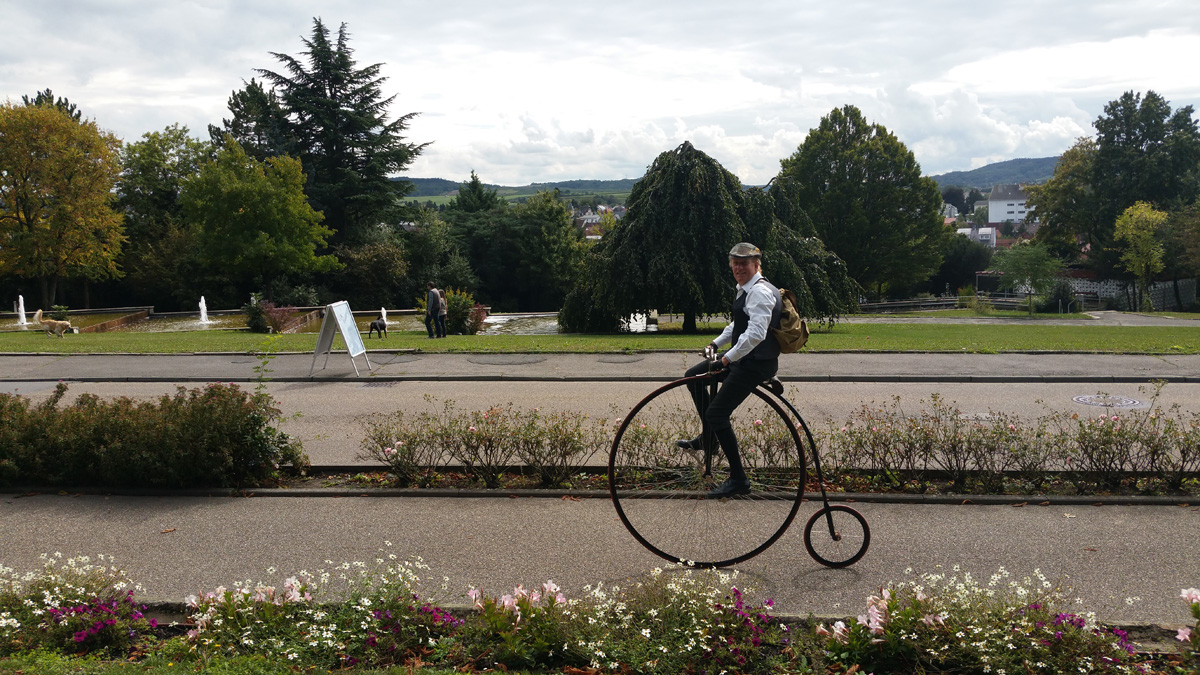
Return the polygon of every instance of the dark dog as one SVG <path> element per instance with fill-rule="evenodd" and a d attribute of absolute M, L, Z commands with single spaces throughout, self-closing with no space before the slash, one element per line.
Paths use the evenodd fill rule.
<path fill-rule="evenodd" d="M 387 332 L 387 328 L 386 321 L 381 318 L 372 321 L 369 326 L 368 338 L 370 338 L 373 333 L 378 332 L 381 339 L 386 338 Z"/>

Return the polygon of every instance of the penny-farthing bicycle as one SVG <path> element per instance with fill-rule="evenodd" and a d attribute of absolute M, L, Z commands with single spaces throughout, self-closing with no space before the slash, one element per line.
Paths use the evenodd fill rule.
<path fill-rule="evenodd" d="M 747 495 L 724 499 L 709 499 L 705 495 L 728 478 L 728 467 L 715 436 L 698 414 L 688 384 L 702 383 L 706 405 L 718 388 L 718 374 L 714 371 L 706 375 L 679 379 L 656 389 L 635 405 L 619 426 L 611 447 L 608 468 L 610 494 L 620 518 L 631 534 L 650 551 L 670 561 L 705 567 L 723 567 L 737 564 L 758 555 L 780 538 L 791 524 L 801 504 L 807 475 L 806 446 L 813 461 L 824 506 L 805 525 L 804 541 L 809 554 L 822 565 L 839 568 L 854 564 L 865 554 L 870 542 L 870 530 L 864 517 L 849 506 L 828 504 L 814 437 L 795 407 L 783 397 L 783 384 L 776 377 L 759 385 L 735 412 L 731 420 L 752 491 Z M 675 440 L 701 437 L 701 448 L 689 451 L 678 448 Z"/>

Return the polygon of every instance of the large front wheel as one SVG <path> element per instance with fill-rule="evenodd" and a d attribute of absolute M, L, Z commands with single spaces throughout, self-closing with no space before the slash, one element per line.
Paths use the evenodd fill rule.
<path fill-rule="evenodd" d="M 755 389 L 731 418 L 744 467 L 751 482 L 751 494 L 727 499 L 709 499 L 705 495 L 728 478 L 728 465 L 714 437 L 702 434 L 702 424 L 687 384 L 708 385 L 708 376 L 677 380 L 658 389 L 637 404 L 619 426 L 611 448 L 608 471 L 611 496 L 620 518 L 631 534 L 650 551 L 668 560 L 706 567 L 721 567 L 740 563 L 762 552 L 785 532 L 797 512 L 805 483 L 806 467 L 801 434 L 779 404 L 762 389 Z M 703 437 L 704 447 L 690 451 L 678 449 L 675 441 Z"/>

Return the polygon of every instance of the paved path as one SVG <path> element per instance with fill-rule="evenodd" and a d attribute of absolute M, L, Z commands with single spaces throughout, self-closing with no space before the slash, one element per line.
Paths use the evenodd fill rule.
<path fill-rule="evenodd" d="M 285 573 L 371 557 L 386 539 L 401 556 L 420 555 L 461 593 L 470 582 L 497 592 L 550 577 L 572 590 L 597 581 L 620 583 L 659 564 L 624 532 L 607 500 L 564 501 L 556 499 L 318 498 L 142 497 L 0 494 L 0 564 L 21 568 L 34 565 L 40 552 L 112 553 L 146 588 L 148 597 L 175 600 L 188 593 L 245 578 L 262 579 L 269 565 Z M 806 556 L 801 540 L 802 521 L 762 556 L 742 566 L 742 571 L 787 612 L 845 616 L 861 613 L 864 597 L 886 582 L 903 579 L 907 568 L 926 573 L 958 564 L 984 579 L 1002 565 L 1018 577 L 1038 568 L 1109 622 L 1183 624 L 1189 619 L 1178 589 L 1200 585 L 1200 506 L 1012 506 L 861 504 L 874 532 L 868 557 L 847 571 L 823 570 Z M 328 368 L 309 378 L 312 355 L 281 355 L 273 363 L 272 393 L 307 392 L 327 405 L 310 414 L 328 414 L 387 397 L 398 388 L 432 389 L 472 381 L 482 390 L 503 395 L 520 387 L 556 385 L 540 396 L 567 404 L 597 398 L 595 387 L 607 386 L 616 406 L 627 405 L 614 391 L 648 389 L 648 381 L 670 379 L 695 358 L 684 354 L 611 355 L 420 355 L 376 353 L 377 372 L 356 379 L 345 354 L 335 354 Z M 1171 356 L 835 354 L 785 358 L 783 376 L 795 386 L 855 386 L 843 398 L 888 393 L 884 385 L 1001 387 L 1010 382 L 1091 389 L 1099 384 L 1134 385 L 1155 378 L 1172 379 L 1168 389 L 1200 383 L 1200 356 Z M 46 392 L 58 378 L 111 387 L 112 394 L 132 393 L 134 383 L 161 385 L 207 381 L 253 381 L 256 359 L 242 355 L 137 356 L 0 356 L 0 387 L 25 393 Z M 816 506 L 800 510 L 803 522 Z M 583 389 L 573 380 L 592 381 Z"/>
<path fill-rule="evenodd" d="M 607 500 L 383 498 L 154 498 L 48 495 L 19 498 L 2 494 L 0 504 L 0 562 L 19 569 L 36 565 L 39 552 L 111 553 L 145 588 L 146 597 L 180 601 L 184 595 L 245 579 L 264 580 L 271 565 L 283 576 L 301 570 L 313 571 L 336 563 L 373 560 L 388 540 L 400 557 L 421 556 L 431 567 L 434 581 L 449 575 L 456 602 L 463 602 L 468 583 L 499 594 L 519 583 L 529 586 L 551 578 L 572 592 L 598 582 L 621 584 L 665 563 L 642 549 L 623 528 Z M 906 579 L 906 570 L 938 573 L 959 564 L 984 582 L 1001 566 L 1019 578 L 1038 568 L 1106 622 L 1184 624 L 1189 617 L 1178 590 L 1197 585 L 1199 551 L 1194 533 L 1200 529 L 1200 507 L 1106 506 L 1008 506 L 859 504 L 873 531 L 868 556 L 848 570 L 823 569 L 808 557 L 802 543 L 803 524 L 816 507 L 808 502 L 787 534 L 766 553 L 738 567 L 748 582 L 778 602 L 779 612 L 843 617 L 862 613 L 865 597 L 889 582 Z"/>

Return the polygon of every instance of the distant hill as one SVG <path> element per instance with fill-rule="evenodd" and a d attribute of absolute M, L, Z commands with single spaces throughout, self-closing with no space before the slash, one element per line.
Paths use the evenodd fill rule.
<path fill-rule="evenodd" d="M 938 184 L 940 188 L 951 186 L 988 190 L 996 184 L 1004 183 L 1011 184 L 1028 184 L 1043 183 L 1052 177 L 1060 157 L 1047 157 L 1045 158 L 1020 158 L 994 163 L 969 171 L 957 171 L 931 176 Z"/>
<path fill-rule="evenodd" d="M 622 179 L 618 180 L 573 180 L 545 183 L 534 183 L 523 186 L 504 186 L 484 183 L 486 187 L 496 190 L 501 196 L 532 195 L 539 191 L 551 191 L 557 188 L 565 195 L 616 194 L 628 193 L 637 179 Z M 407 197 L 412 198 L 445 196 L 459 189 L 461 182 L 437 178 L 417 178 L 403 177 L 415 186 L 415 190 Z"/>

